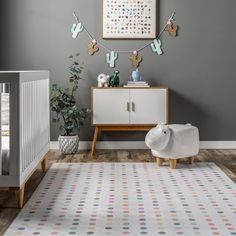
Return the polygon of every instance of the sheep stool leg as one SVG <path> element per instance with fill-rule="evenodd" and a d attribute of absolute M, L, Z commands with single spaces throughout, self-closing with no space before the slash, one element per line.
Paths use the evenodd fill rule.
<path fill-rule="evenodd" d="M 194 160 L 194 157 L 192 156 L 188 158 L 189 164 L 193 164 Z"/>
<path fill-rule="evenodd" d="M 157 164 L 159 167 L 162 166 L 162 165 L 164 161 L 164 159 L 157 157 L 156 160 Z"/>
<path fill-rule="evenodd" d="M 170 167 L 171 169 L 175 169 L 177 164 L 177 160 L 175 159 L 170 159 L 169 162 L 170 163 Z"/>

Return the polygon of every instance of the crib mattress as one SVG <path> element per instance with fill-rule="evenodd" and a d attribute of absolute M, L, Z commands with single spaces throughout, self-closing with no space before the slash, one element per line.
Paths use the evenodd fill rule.
<path fill-rule="evenodd" d="M 0 158 L 0 160 L 2 164 L 2 174 L 5 175 L 9 174 L 9 136 L 2 136 L 2 148 Z"/>
<path fill-rule="evenodd" d="M 5 175 L 9 174 L 9 93 L 7 93 L 1 92 L 1 131 L 2 135 L 1 140 L 1 148 L 0 159 L 1 165 L 0 165 L 2 169 L 2 174 Z"/>

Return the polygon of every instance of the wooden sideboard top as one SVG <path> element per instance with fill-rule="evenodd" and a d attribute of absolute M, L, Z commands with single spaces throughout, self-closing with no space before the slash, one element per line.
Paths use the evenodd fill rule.
<path fill-rule="evenodd" d="M 90 88 L 93 89 L 168 89 L 168 87 L 164 86 L 158 86 L 142 87 L 125 87 L 121 86 L 117 87 L 98 87 L 94 86 Z"/>

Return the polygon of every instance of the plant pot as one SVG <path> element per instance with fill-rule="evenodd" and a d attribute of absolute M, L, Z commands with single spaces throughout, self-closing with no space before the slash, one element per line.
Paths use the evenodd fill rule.
<path fill-rule="evenodd" d="M 60 135 L 58 139 L 59 144 L 59 148 L 62 153 L 65 154 L 75 154 L 77 152 L 79 145 L 79 138 L 76 134 L 76 136 L 62 136 Z"/>

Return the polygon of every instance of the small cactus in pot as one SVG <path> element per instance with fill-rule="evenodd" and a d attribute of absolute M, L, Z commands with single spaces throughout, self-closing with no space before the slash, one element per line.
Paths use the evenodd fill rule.
<path fill-rule="evenodd" d="M 115 71 L 114 71 L 113 75 L 110 76 L 109 81 L 109 87 L 118 87 L 119 85 L 119 75 L 118 77 L 119 71 L 117 70 Z"/>

